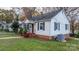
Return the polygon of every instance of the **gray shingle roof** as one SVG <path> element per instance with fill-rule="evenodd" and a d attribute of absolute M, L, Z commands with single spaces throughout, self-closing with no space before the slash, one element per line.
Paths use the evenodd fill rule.
<path fill-rule="evenodd" d="M 48 13 L 37 16 L 32 16 L 34 17 L 29 18 L 29 20 L 36 21 L 44 20 L 43 21 L 49 20 L 53 17 L 57 15 L 62 9 L 61 7 L 59 10 L 50 12 Z"/>

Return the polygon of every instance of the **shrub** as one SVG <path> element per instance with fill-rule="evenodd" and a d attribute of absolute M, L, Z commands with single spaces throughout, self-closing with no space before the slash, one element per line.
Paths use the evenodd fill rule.
<path fill-rule="evenodd" d="M 13 22 L 12 26 L 11 26 L 14 32 L 17 33 L 18 32 L 19 24 L 16 20 L 15 22 Z"/>
<path fill-rule="evenodd" d="M 78 38 L 79 38 L 79 31 L 76 35 L 75 33 L 75 37 Z"/>
<path fill-rule="evenodd" d="M 28 32 L 27 31 L 27 29 L 23 28 L 20 28 L 19 32 L 20 34 Z"/>
<path fill-rule="evenodd" d="M 4 31 L 9 32 L 9 29 L 5 29 Z"/>
<path fill-rule="evenodd" d="M 19 28 L 19 33 L 22 34 L 23 29 L 21 28 Z"/>
<path fill-rule="evenodd" d="M 1 28 L 0 31 L 3 31 Z"/>
<path fill-rule="evenodd" d="M 26 33 L 27 31 L 28 30 L 24 28 L 23 31 L 23 33 Z"/>

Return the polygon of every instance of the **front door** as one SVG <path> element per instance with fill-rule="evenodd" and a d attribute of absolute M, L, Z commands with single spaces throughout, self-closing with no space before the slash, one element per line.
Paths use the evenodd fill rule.
<path fill-rule="evenodd" d="M 34 24 L 32 24 L 32 33 L 34 33 Z"/>
<path fill-rule="evenodd" d="M 34 33 L 34 24 L 29 24 L 29 31 L 30 33 Z"/>

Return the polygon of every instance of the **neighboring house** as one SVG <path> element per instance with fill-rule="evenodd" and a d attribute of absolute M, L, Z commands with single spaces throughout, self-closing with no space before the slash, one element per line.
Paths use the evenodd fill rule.
<path fill-rule="evenodd" d="M 34 18 L 34 16 L 31 18 L 29 18 L 29 25 L 28 23 L 29 28 L 29 32 L 32 33 L 33 33 L 39 37 L 47 39 L 51 39 L 59 34 L 64 34 L 66 38 L 67 36 L 68 38 L 70 31 L 70 24 L 63 10 L 64 9 L 60 9 L 58 10 L 44 14 L 43 14 L 39 16 L 35 16 Z"/>
<path fill-rule="evenodd" d="M 6 22 L 4 21 L 2 21 L 1 24 L 2 29 L 5 30 L 6 28 Z"/>
<path fill-rule="evenodd" d="M 13 31 L 12 27 L 11 29 L 12 23 L 7 23 L 6 26 L 7 24 L 6 29 L 8 29 L 9 31 Z"/>
<path fill-rule="evenodd" d="M 2 23 L 0 21 L 0 29 L 2 29 Z"/>
<path fill-rule="evenodd" d="M 12 23 L 6 23 L 5 21 L 1 21 L 0 24 L 0 29 L 4 30 L 8 29 L 6 30 L 13 31 L 11 27 Z"/>

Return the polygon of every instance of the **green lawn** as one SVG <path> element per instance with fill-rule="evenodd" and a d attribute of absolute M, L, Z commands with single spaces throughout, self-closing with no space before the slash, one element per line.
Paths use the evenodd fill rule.
<path fill-rule="evenodd" d="M 6 32 L 1 31 L 3 32 L 1 32 L 0 30 L 0 38 L 5 37 L 11 37 L 9 36 L 13 37 L 11 36 L 17 36 L 17 34 L 9 32 L 10 33 Z"/>
<path fill-rule="evenodd" d="M 79 41 L 77 40 L 68 40 L 68 41 L 64 43 L 65 42 L 58 42 L 53 40 L 51 41 L 46 41 L 33 38 L 19 38 L 13 39 L 15 38 L 11 39 L 0 39 L 0 50 L 3 51 L 74 51 L 79 50 Z M 5 37 L 13 37 L 18 36 L 16 34 L 12 33 L 7 33 L 3 34 L 0 34 L 0 38 Z"/>

